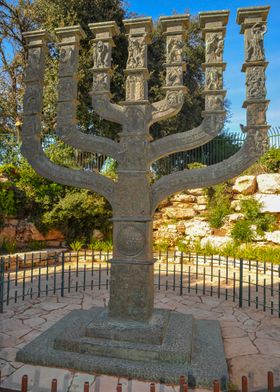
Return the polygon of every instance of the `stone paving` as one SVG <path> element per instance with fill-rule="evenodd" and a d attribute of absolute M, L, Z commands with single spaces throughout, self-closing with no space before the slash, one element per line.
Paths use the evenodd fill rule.
<path fill-rule="evenodd" d="M 117 381 L 122 383 L 124 392 L 149 392 L 149 383 L 132 380 L 118 379 L 114 377 L 89 375 L 62 369 L 39 367 L 23 364 L 15 361 L 16 351 L 22 347 L 40 334 L 73 309 L 88 309 L 94 305 L 99 306 L 106 306 L 108 299 L 108 290 L 101 289 L 92 292 L 80 291 L 68 294 L 63 297 L 53 296 L 22 301 L 9 306 L 0 317 L 0 366 L 2 374 L 2 386 L 13 388 L 19 388 L 22 375 L 29 374 L 29 391 L 36 392 L 49 391 L 52 378 L 58 378 L 58 392 L 67 392 L 82 391 L 84 382 L 89 380 L 91 392 L 105 392 L 116 391 Z M 246 307 L 240 309 L 236 303 L 222 299 L 190 295 L 179 296 L 170 292 L 156 292 L 155 305 L 159 308 L 165 308 L 184 313 L 191 313 L 198 319 L 216 319 L 220 321 L 224 340 L 226 356 L 228 363 L 232 384 L 240 386 L 241 375 L 249 375 L 249 386 L 252 391 L 266 387 L 267 371 L 273 370 L 275 378 L 275 385 L 280 385 L 280 320 L 275 316 L 271 316 L 264 312 Z M 178 391 L 178 387 L 172 386 L 157 385 L 157 391 L 165 392 Z"/>

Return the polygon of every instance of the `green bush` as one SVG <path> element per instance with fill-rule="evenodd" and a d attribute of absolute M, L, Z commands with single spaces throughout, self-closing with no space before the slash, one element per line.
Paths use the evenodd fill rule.
<path fill-rule="evenodd" d="M 44 241 L 37 240 L 33 240 L 28 243 L 28 248 L 33 251 L 38 251 L 42 249 L 46 248 L 46 245 Z"/>
<path fill-rule="evenodd" d="M 70 243 L 70 248 L 74 251 L 79 251 L 84 247 L 85 243 L 83 240 L 74 240 L 74 241 Z"/>
<path fill-rule="evenodd" d="M 280 148 L 278 148 L 272 147 L 274 148 L 270 148 L 260 159 L 260 163 L 264 166 L 266 167 L 269 172 L 278 173 L 280 172 Z"/>
<path fill-rule="evenodd" d="M 237 221 L 236 221 L 232 229 L 231 234 L 232 237 L 236 243 L 244 242 L 246 243 L 251 242 L 254 238 L 254 233 L 251 227 L 251 223 L 249 221 L 245 220 L 239 220 Z"/>
<path fill-rule="evenodd" d="M 86 190 L 74 190 L 68 193 L 56 203 L 51 210 L 43 214 L 42 219 L 42 223 L 48 227 L 55 227 L 62 231 L 69 243 L 78 238 L 88 242 L 94 229 L 102 230 L 102 232 L 109 233 L 111 226 L 107 219 L 111 217 L 111 211 L 108 203 L 101 196 Z"/>
<path fill-rule="evenodd" d="M 224 183 L 216 186 L 207 188 L 208 204 L 208 217 L 210 225 L 214 228 L 220 228 L 224 224 L 224 220 L 227 215 L 231 213 L 230 202 L 230 191 L 231 193 L 230 183 Z"/>
<path fill-rule="evenodd" d="M 8 239 L 9 238 L 4 238 L 2 241 L 2 243 L 1 248 L 9 254 L 11 254 L 15 253 L 17 248 L 16 241 Z"/>
<path fill-rule="evenodd" d="M 261 213 L 262 203 L 251 197 L 240 201 L 242 202 L 240 203 L 241 211 L 244 215 L 246 220 L 252 225 L 256 225 L 258 234 L 263 235 L 265 231 L 274 230 L 276 223 L 276 219 L 273 215 L 265 213 L 265 214 Z"/>

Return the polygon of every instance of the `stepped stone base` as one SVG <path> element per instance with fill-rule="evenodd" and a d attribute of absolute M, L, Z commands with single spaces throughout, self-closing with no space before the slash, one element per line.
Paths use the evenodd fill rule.
<path fill-rule="evenodd" d="M 181 375 L 188 377 L 190 386 L 210 386 L 214 379 L 219 379 L 225 384 L 228 378 L 227 367 L 219 323 L 215 321 L 196 320 L 190 315 L 185 315 L 167 310 L 155 310 L 153 316 L 148 324 L 139 322 L 123 322 L 110 319 L 106 309 L 97 307 L 87 311 L 81 310 L 74 310 L 17 353 L 17 361 L 38 365 L 69 368 L 91 373 L 115 375 L 122 377 L 177 384 Z"/>

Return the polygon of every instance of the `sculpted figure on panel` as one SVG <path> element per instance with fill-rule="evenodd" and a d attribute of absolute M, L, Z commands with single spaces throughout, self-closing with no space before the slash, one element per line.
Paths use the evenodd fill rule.
<path fill-rule="evenodd" d="M 213 34 L 208 34 L 209 39 L 206 42 L 206 56 L 207 62 L 218 62 L 222 61 L 222 56 L 224 48 L 224 40 L 222 34 L 216 33 L 211 33 Z"/>
<path fill-rule="evenodd" d="M 93 55 L 94 63 L 94 67 L 97 68 L 104 68 L 109 67 L 109 50 L 107 44 L 102 41 L 98 41 L 98 42 L 94 44 L 94 57 Z"/>
<path fill-rule="evenodd" d="M 247 87 L 247 97 L 248 99 L 253 98 L 260 99 L 265 98 L 266 94 L 265 79 L 265 75 L 264 68 L 262 67 L 253 67 L 248 70 L 247 75 L 246 85 Z"/>
<path fill-rule="evenodd" d="M 130 68 L 144 67 L 145 53 L 145 42 L 144 38 L 130 38 L 129 40 L 128 55 L 127 67 Z"/>
<path fill-rule="evenodd" d="M 214 67 L 211 67 L 207 69 L 206 74 L 206 88 L 209 90 L 218 90 L 222 88 L 222 82 L 223 84 L 222 77 L 222 71 Z"/>
<path fill-rule="evenodd" d="M 182 62 L 183 43 L 182 40 L 181 40 L 177 38 L 171 38 L 167 46 L 167 62 L 170 63 Z"/>
<path fill-rule="evenodd" d="M 265 59 L 264 48 L 264 35 L 267 31 L 267 27 L 264 25 L 260 24 L 256 24 L 251 28 L 250 32 L 247 37 L 246 42 L 246 60 L 249 61 L 261 61 Z"/>

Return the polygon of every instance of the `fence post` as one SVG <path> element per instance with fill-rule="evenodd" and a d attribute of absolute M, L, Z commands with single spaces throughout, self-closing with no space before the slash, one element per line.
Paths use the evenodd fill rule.
<path fill-rule="evenodd" d="M 181 251 L 180 264 L 180 296 L 182 296 L 183 292 L 183 254 Z"/>
<path fill-rule="evenodd" d="M 246 376 L 242 376 L 242 392 L 248 392 L 248 380 Z"/>
<path fill-rule="evenodd" d="M 89 382 L 85 382 L 84 385 L 84 392 L 89 392 Z"/>
<path fill-rule="evenodd" d="M 239 307 L 242 307 L 243 299 L 243 258 L 240 259 L 239 277 Z"/>
<path fill-rule="evenodd" d="M 57 379 L 53 379 L 51 385 L 51 392 L 57 392 Z"/>
<path fill-rule="evenodd" d="M 3 313 L 4 301 L 4 275 L 5 259 L 3 256 L 0 260 L 0 313 Z"/>
<path fill-rule="evenodd" d="M 28 377 L 27 375 L 23 375 L 22 380 L 21 388 L 21 392 L 27 392 L 28 386 Z"/>
<path fill-rule="evenodd" d="M 268 388 L 268 392 L 273 392 L 274 388 L 274 376 L 272 371 L 269 371 L 267 374 Z"/>
<path fill-rule="evenodd" d="M 213 383 L 213 392 L 220 392 L 220 385 L 218 380 L 214 380 Z"/>
<path fill-rule="evenodd" d="M 65 255 L 63 251 L 62 256 L 62 263 L 61 278 L 61 297 L 64 297 L 64 271 L 65 273 L 64 268 L 65 259 L 64 257 Z"/>

